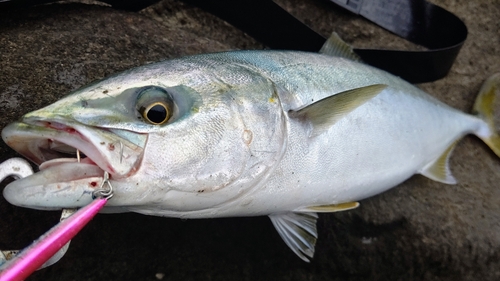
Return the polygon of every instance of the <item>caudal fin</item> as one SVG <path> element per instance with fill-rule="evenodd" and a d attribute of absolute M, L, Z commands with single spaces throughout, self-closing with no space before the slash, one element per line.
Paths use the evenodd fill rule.
<path fill-rule="evenodd" d="M 473 113 L 486 122 L 489 128 L 488 132 L 485 132 L 477 134 L 493 151 L 496 155 L 500 157 L 500 136 L 499 132 L 500 128 L 500 111 L 496 111 L 494 110 L 500 108 L 500 73 L 496 73 L 486 80 L 483 85 L 476 99 L 473 110 Z"/>

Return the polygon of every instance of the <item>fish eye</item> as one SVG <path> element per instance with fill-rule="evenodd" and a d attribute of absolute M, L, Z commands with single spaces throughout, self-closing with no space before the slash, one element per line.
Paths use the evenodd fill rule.
<path fill-rule="evenodd" d="M 156 102 L 152 104 L 145 108 L 141 108 L 141 113 L 144 119 L 145 119 L 153 124 L 157 124 L 159 125 L 165 123 L 169 118 L 170 112 L 168 109 L 168 105 L 160 102 Z"/>
<path fill-rule="evenodd" d="M 153 86 L 142 89 L 142 90 L 139 94 L 137 100 L 137 104 L 136 106 L 141 118 L 146 121 L 154 125 L 161 125 L 167 122 L 171 118 L 173 111 L 173 102 L 172 98 L 168 92 L 161 88 Z"/>

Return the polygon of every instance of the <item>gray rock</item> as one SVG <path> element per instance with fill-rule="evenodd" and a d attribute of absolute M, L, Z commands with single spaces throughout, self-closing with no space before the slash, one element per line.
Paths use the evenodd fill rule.
<path fill-rule="evenodd" d="M 361 208 L 343 213 L 321 215 L 318 226 L 320 235 L 314 260 L 308 265 L 295 257 L 280 239 L 267 218 L 244 218 L 182 221 L 177 219 L 150 217 L 135 214 L 99 215 L 74 239 L 66 256 L 55 265 L 35 273 L 31 280 L 249 280 L 500 280 L 500 188 L 500 160 L 475 138 L 466 137 L 456 148 L 451 160 L 452 171 L 459 181 L 458 185 L 448 186 L 417 176 L 388 192 L 361 202 Z M 4 126 L 27 112 L 53 102 L 69 91 L 118 71 L 153 61 L 190 54 L 236 49 L 265 48 L 231 26 L 199 10 L 174 1 L 164 1 L 137 14 L 114 10 L 107 7 L 77 4 L 62 4 L 42 6 L 23 11 L 0 13 L 0 127 Z M 442 80 L 422 85 L 425 90 L 458 109 L 467 111 L 471 108 L 482 81 L 495 72 L 500 72 L 500 20 L 500 6 L 497 2 L 484 0 L 462 3 L 450 0 L 433 1 L 458 15 L 468 25 L 469 37 L 449 75 Z M 325 1 L 279 0 L 278 2 L 325 36 L 335 29 L 347 41 L 357 47 L 419 48 Z M 0 203 L 0 249 L 24 247 L 57 222 L 59 213 L 27 210 L 11 206 L 1 198 Z M 0 147 L 0 161 L 11 157 L 15 154 L 2 143 Z"/>

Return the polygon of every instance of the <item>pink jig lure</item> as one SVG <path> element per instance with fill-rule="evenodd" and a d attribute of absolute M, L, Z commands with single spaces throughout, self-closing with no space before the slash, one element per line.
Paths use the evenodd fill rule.
<path fill-rule="evenodd" d="M 0 281 L 23 280 L 39 268 L 76 235 L 99 211 L 106 203 L 108 198 L 97 198 L 88 205 L 80 209 L 72 215 L 55 226 L 37 240 L 35 242 L 12 259 L 5 263 L 0 269 Z"/>

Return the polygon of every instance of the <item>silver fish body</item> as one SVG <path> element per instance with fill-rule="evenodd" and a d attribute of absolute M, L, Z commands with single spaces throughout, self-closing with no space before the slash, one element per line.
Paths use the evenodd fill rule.
<path fill-rule="evenodd" d="M 489 121 L 454 109 L 435 99 L 409 83 L 378 69 L 346 59 L 311 53 L 262 51 L 241 51 L 195 56 L 171 60 L 135 68 L 80 89 L 52 105 L 27 114 L 19 122 L 11 124 L 2 131 L 4 141 L 25 156 L 41 166 L 41 171 L 33 176 L 13 182 L 4 191 L 5 198 L 15 205 L 42 209 L 79 208 L 90 202 L 92 192 L 101 180 L 104 171 L 109 172 L 115 195 L 106 207 L 109 212 L 133 211 L 145 214 L 186 218 L 269 215 L 287 244 L 301 257 L 312 256 L 316 231 L 314 225 L 316 212 L 348 209 L 357 205 L 349 204 L 385 191 L 418 173 L 446 183 L 456 182 L 447 168 L 447 158 L 457 140 L 469 133 L 476 134 L 487 142 L 496 136 Z M 172 115 L 164 124 L 149 123 L 140 111 L 162 102 L 158 99 L 170 100 Z M 88 156 L 79 163 L 72 159 L 60 159 L 63 152 L 76 149 Z M 310 234 L 288 235 L 287 220 Z"/>

